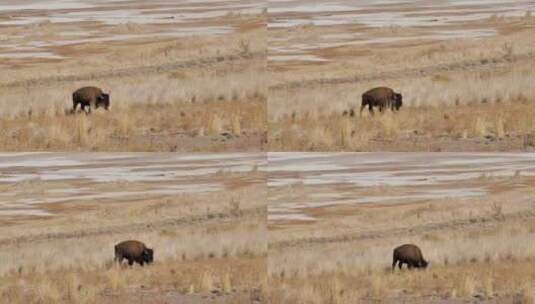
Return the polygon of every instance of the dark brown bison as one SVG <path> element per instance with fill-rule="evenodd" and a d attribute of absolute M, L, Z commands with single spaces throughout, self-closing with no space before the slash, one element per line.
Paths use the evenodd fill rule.
<path fill-rule="evenodd" d="M 428 262 L 424 259 L 420 248 L 415 245 L 411 244 L 405 244 L 394 249 L 393 256 L 392 271 L 394 271 L 396 265 L 399 261 L 399 269 L 402 269 L 402 264 L 407 264 L 408 268 L 411 269 L 414 267 L 417 268 L 425 268 L 428 266 Z"/>
<path fill-rule="evenodd" d="M 149 264 L 153 262 L 153 256 L 154 252 L 153 249 L 147 248 L 144 243 L 134 240 L 127 240 L 115 245 L 115 261 L 117 261 L 120 265 L 124 259 L 128 260 L 128 263 L 131 267 L 135 261 L 143 267 L 145 263 Z"/>
<path fill-rule="evenodd" d="M 73 114 L 76 110 L 79 103 L 83 111 L 86 111 L 86 106 L 89 114 L 91 112 L 91 108 L 97 108 L 102 107 L 108 111 L 110 104 L 110 98 L 109 94 L 105 94 L 100 88 L 94 87 L 84 87 L 75 91 L 72 96 L 73 102 Z"/>
<path fill-rule="evenodd" d="M 385 109 L 389 108 L 393 111 L 398 111 L 402 106 L 402 94 L 396 93 L 391 89 L 386 87 L 378 87 L 365 92 L 362 96 L 362 100 L 360 112 L 362 114 L 363 109 L 368 105 L 369 111 L 372 115 L 374 114 L 373 107 L 378 107 L 380 112 L 381 112 Z"/>

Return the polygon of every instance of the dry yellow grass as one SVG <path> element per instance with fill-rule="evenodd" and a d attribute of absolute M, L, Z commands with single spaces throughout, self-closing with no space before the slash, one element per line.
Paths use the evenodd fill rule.
<path fill-rule="evenodd" d="M 534 286 L 528 282 L 535 276 L 532 270 L 533 262 L 529 260 L 521 260 L 512 262 L 508 261 L 490 263 L 479 262 L 435 267 L 431 270 L 396 273 L 392 274 L 387 271 L 371 274 L 367 272 L 353 272 L 349 274 L 342 274 L 335 272 L 327 272 L 318 276 L 303 278 L 296 278 L 292 277 L 283 279 L 275 278 L 270 281 L 275 287 L 268 303 L 397 303 L 401 301 L 411 301 L 411 303 L 428 303 L 441 300 L 446 303 L 453 303 L 472 300 L 478 298 L 482 303 L 489 302 L 507 303 L 513 300 L 520 301 L 514 303 L 532 303 Z M 331 286 L 333 281 L 338 282 L 336 287 Z"/>
<path fill-rule="evenodd" d="M 37 150 L 56 151 L 60 150 L 115 151 L 222 151 L 226 150 L 259 151 L 263 145 L 265 129 L 264 112 L 266 107 L 263 99 L 245 101 L 210 102 L 201 104 L 151 105 L 140 104 L 123 109 L 117 107 L 108 112 L 97 110 L 90 115 L 80 114 L 72 115 L 68 113 L 47 115 L 47 114 L 18 115 L 11 118 L 0 119 L 0 124 L 3 130 L 0 137 L 0 144 L 6 151 L 30 151 Z M 227 140 L 220 134 L 228 134 L 231 138 L 253 136 L 244 142 L 214 144 L 214 140 Z"/>
<path fill-rule="evenodd" d="M 521 150 L 530 149 L 533 145 L 531 137 L 535 130 L 531 123 L 533 108 L 529 102 L 514 101 L 509 103 L 448 106 L 443 105 L 435 106 L 408 107 L 397 113 L 389 112 L 370 116 L 365 112 L 362 117 L 345 117 L 338 112 L 306 112 L 293 118 L 282 119 L 277 123 L 270 123 L 269 144 L 272 149 L 280 151 L 335 151 L 340 150 L 367 151 L 371 150 L 412 151 L 411 149 L 433 151 L 472 151 Z M 440 141 L 446 142 L 441 146 Z"/>
<path fill-rule="evenodd" d="M 157 301 L 163 299 L 176 299 L 193 303 L 216 291 L 222 295 L 221 303 L 250 303 L 254 297 L 261 297 L 261 293 L 255 294 L 254 290 L 260 290 L 261 286 L 254 282 L 261 282 L 264 270 L 264 258 L 238 257 L 240 258 L 226 258 L 200 259 L 192 262 L 177 260 L 168 260 L 161 262 L 156 262 L 148 267 L 121 268 L 112 265 L 98 268 L 89 266 L 69 267 L 56 271 L 49 271 L 43 272 L 28 270 L 20 273 L 2 277 L 2 288 L 0 292 L 1 298 L 9 303 L 112 303 L 118 301 L 130 301 L 134 303 L 145 303 L 139 298 L 148 296 Z M 234 300 L 225 300 L 225 295 L 229 296 L 236 293 Z"/>

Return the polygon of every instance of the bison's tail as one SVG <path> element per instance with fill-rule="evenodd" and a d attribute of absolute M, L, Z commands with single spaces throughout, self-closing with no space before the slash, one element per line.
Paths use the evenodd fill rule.
<path fill-rule="evenodd" d="M 363 94 L 362 97 L 361 105 L 364 106 L 366 106 L 368 103 L 368 96 L 365 94 Z"/>

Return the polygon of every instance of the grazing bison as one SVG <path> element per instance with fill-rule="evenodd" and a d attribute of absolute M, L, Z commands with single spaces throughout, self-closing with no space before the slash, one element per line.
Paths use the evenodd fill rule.
<path fill-rule="evenodd" d="M 399 269 L 402 269 L 402 264 L 407 264 L 409 269 L 416 268 L 427 268 L 428 263 L 423 257 L 421 250 L 416 245 L 410 244 L 405 244 L 394 249 L 393 256 L 392 271 L 394 271 L 396 265 L 399 261 Z"/>
<path fill-rule="evenodd" d="M 109 94 L 105 94 L 100 88 L 94 87 L 84 87 L 75 91 L 72 96 L 73 102 L 73 114 L 80 103 L 82 111 L 86 111 L 86 106 L 88 109 L 89 114 L 92 107 L 96 109 L 97 108 L 102 107 L 107 110 L 109 109 L 110 101 Z"/>
<path fill-rule="evenodd" d="M 402 94 L 396 93 L 391 89 L 386 87 L 379 87 L 370 90 L 366 92 L 362 95 L 362 102 L 360 111 L 361 115 L 363 110 L 367 105 L 372 116 L 374 114 L 373 107 L 378 107 L 381 113 L 384 109 L 389 108 L 393 111 L 397 111 L 401 108 L 402 104 Z"/>
<path fill-rule="evenodd" d="M 153 260 L 153 249 L 147 248 L 144 243 L 134 240 L 127 240 L 115 245 L 115 260 L 120 264 L 122 263 L 123 259 L 127 259 L 130 266 L 132 266 L 135 261 L 143 267 L 145 263 L 150 264 Z"/>

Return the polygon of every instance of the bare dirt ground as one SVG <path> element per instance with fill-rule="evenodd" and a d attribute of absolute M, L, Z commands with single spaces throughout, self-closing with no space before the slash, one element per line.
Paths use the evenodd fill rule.
<path fill-rule="evenodd" d="M 0 135 L 0 148 L 11 151 L 48 150 L 117 151 L 262 151 L 266 140 L 266 106 L 267 96 L 264 84 L 266 33 L 262 4 L 255 1 L 233 1 L 182 3 L 174 1 L 134 1 L 106 2 L 89 0 L 48 3 L 40 1 L 11 2 L 0 4 L 0 67 L 7 72 L 0 76 L 0 124 L 4 131 Z M 111 94 L 111 112 L 99 111 L 90 116 L 70 115 L 69 110 L 72 106 L 71 95 L 75 89 L 89 85 L 98 86 Z"/>
<path fill-rule="evenodd" d="M 265 175 L 257 169 L 264 165 L 265 158 L 260 154 L 210 154 L 134 153 L 108 154 L 98 153 L 50 154 L 31 153 L 27 154 L 5 154 L 0 157 L 2 194 L 0 202 L 0 222 L 3 228 L 0 234 L 0 258 L 3 262 L 0 271 L 0 299 L 9 303 L 115 303 L 120 302 L 147 303 L 256 303 L 262 301 L 266 269 L 265 210 Z M 139 239 L 155 250 L 155 262 L 149 266 L 120 267 L 113 262 L 113 245 L 125 239 Z"/>
<path fill-rule="evenodd" d="M 533 135 L 529 117 L 521 115 L 529 110 L 535 94 L 531 91 L 533 51 L 533 19 L 530 13 L 534 5 L 528 1 L 482 3 L 478 2 L 430 1 L 428 6 L 420 6 L 413 2 L 341 1 L 334 4 L 308 4 L 302 1 L 276 2 L 270 3 L 268 30 L 269 39 L 268 68 L 271 78 L 269 93 L 269 145 L 272 150 L 284 151 L 529 151 L 533 149 L 531 142 Z M 376 86 L 388 86 L 403 94 L 403 107 L 401 113 L 388 113 L 372 117 L 367 113 L 359 114 L 361 94 Z M 356 116 L 342 115 L 352 109 L 356 112 Z"/>
<path fill-rule="evenodd" d="M 535 248 L 529 240 L 533 238 L 535 219 L 532 196 L 534 184 L 532 154 L 413 154 L 281 153 L 270 155 L 268 179 L 269 188 L 268 223 L 269 231 L 268 280 L 269 284 L 268 303 L 532 303 L 534 299 L 534 286 L 529 283 L 534 274 L 531 267 L 535 254 Z M 392 249 L 404 243 L 418 244 L 430 265 L 426 271 L 391 271 Z"/>

